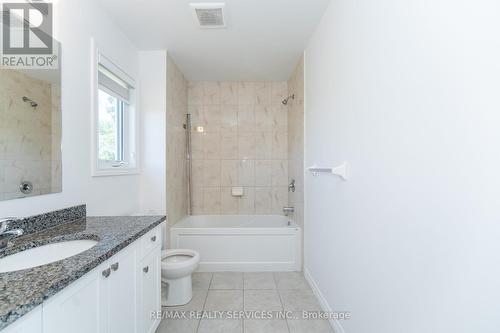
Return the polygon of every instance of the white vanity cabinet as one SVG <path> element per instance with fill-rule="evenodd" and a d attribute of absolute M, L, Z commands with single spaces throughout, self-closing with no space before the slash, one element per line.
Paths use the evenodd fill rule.
<path fill-rule="evenodd" d="M 59 333 L 65 333 L 69 332 L 76 333 L 87 333 L 92 332 L 99 333 L 103 333 L 102 327 L 103 311 L 103 307 L 101 303 L 101 277 L 100 273 L 101 265 L 88 273 L 42 304 L 43 318 L 40 324 L 43 328 L 42 332 Z M 18 319 L 23 321 L 23 318 Z"/>
<path fill-rule="evenodd" d="M 161 310 L 161 271 L 160 267 L 161 263 L 161 230 L 154 229 L 143 238 L 144 245 L 142 247 L 143 251 L 138 259 L 139 264 L 137 268 L 138 304 L 137 317 L 139 320 L 137 323 L 137 333 L 154 333 L 161 319 L 155 317 L 152 313 L 153 309 Z"/>
<path fill-rule="evenodd" d="M 102 332 L 134 333 L 136 325 L 136 313 L 137 285 L 135 273 L 136 269 L 136 252 L 133 246 L 126 248 L 105 262 L 104 267 L 101 268 L 100 303 L 103 307 L 102 312 L 102 323 L 103 325 Z"/>
<path fill-rule="evenodd" d="M 161 244 L 161 226 L 158 226 L 83 276 L 5 329 L 0 333 L 143 333 L 154 332 L 161 321 L 151 317 L 151 313 L 161 310 L 160 300 L 161 296 L 160 268 Z"/>

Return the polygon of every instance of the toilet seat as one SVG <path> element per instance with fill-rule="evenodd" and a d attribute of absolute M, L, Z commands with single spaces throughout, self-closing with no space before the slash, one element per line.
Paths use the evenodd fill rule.
<path fill-rule="evenodd" d="M 195 262 L 199 262 L 199 253 L 196 251 L 188 249 L 170 249 L 162 251 L 161 260 L 162 267 L 169 268 L 179 268 L 191 265 Z"/>
<path fill-rule="evenodd" d="M 182 277 L 192 273 L 198 266 L 200 259 L 199 253 L 196 251 L 188 249 L 170 249 L 162 251 L 161 260 L 161 268 L 163 277 L 166 278 L 174 279 Z"/>

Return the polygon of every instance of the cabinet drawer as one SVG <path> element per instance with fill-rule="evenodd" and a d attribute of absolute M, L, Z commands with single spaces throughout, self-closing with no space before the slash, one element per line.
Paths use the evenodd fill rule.
<path fill-rule="evenodd" d="M 141 259 L 145 257 L 150 251 L 159 246 L 161 246 L 162 242 L 161 231 L 161 226 L 157 226 L 152 230 L 148 232 L 148 233 L 141 237 L 140 244 L 140 255 L 139 259 Z"/>

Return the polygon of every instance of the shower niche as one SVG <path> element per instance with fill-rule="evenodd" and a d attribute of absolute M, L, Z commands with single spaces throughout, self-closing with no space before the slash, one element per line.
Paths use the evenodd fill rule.
<path fill-rule="evenodd" d="M 5 200 L 54 193 L 62 191 L 61 132 L 61 80 L 60 69 L 14 69 L 0 68 L 0 200 Z"/>

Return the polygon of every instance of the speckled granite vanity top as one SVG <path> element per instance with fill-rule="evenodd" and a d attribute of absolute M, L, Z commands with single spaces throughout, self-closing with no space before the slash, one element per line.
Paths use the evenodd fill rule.
<path fill-rule="evenodd" d="M 23 270 L 5 273 L 0 273 L 0 330 L 7 326 L 40 304 L 45 300 L 58 292 L 127 246 L 165 220 L 165 216 L 127 217 L 85 217 L 85 206 L 78 206 L 59 211 L 21 220 L 16 224 L 27 232 L 24 236 L 17 238 L 5 249 L 0 251 L 0 258 L 26 249 L 45 244 L 69 240 L 90 239 L 97 240 L 98 244 L 86 251 L 74 256 L 46 265 Z"/>

